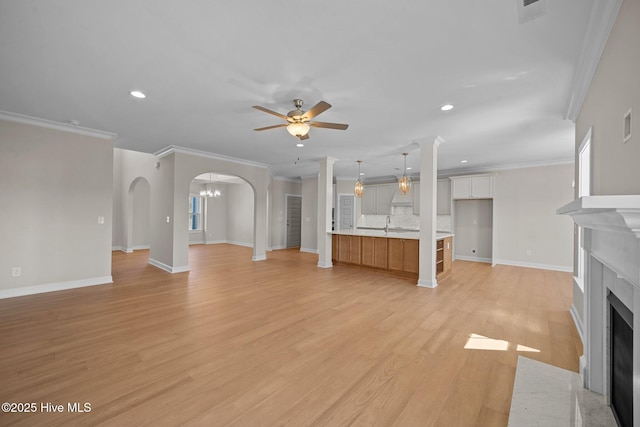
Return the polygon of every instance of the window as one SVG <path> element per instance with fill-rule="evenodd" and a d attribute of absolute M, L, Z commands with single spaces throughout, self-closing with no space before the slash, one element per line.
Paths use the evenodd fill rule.
<path fill-rule="evenodd" d="M 582 197 L 591 195 L 591 144 L 592 129 L 590 129 L 581 144 L 578 151 L 578 197 Z M 580 288 L 584 291 L 584 282 L 585 270 L 587 267 L 587 254 L 583 247 L 584 235 L 584 231 L 582 227 L 578 227 L 578 236 L 577 277 Z"/>
<path fill-rule="evenodd" d="M 189 195 L 189 222 L 188 229 L 189 231 L 198 230 L 202 230 L 202 197 L 194 195 Z"/>

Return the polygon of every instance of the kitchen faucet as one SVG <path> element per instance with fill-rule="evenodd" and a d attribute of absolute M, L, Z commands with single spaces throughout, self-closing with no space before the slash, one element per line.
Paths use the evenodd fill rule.
<path fill-rule="evenodd" d="M 388 215 L 386 216 L 385 225 L 385 234 L 387 234 L 389 229 L 390 221 L 390 216 Z"/>

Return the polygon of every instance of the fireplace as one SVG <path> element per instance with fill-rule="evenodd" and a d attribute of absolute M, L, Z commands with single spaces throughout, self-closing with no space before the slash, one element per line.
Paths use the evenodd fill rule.
<path fill-rule="evenodd" d="M 582 340 L 584 353 L 581 359 L 581 372 L 585 388 L 604 395 L 609 403 L 620 426 L 640 425 L 640 322 L 640 196 L 586 196 L 578 199 L 557 210 L 558 214 L 570 215 L 581 228 L 584 272 L 583 280 L 575 277 L 574 304 L 571 312 Z"/>
<path fill-rule="evenodd" d="M 631 427 L 633 423 L 633 313 L 611 292 L 608 297 L 609 305 L 609 351 L 610 405 L 618 423 L 622 427 Z"/>

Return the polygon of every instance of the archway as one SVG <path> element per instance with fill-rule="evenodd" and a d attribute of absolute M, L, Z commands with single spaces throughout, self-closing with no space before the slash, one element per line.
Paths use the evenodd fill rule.
<path fill-rule="evenodd" d="M 126 229 L 126 234 L 125 251 L 129 253 L 134 250 L 150 248 L 150 229 L 151 205 L 150 201 L 151 195 L 151 190 L 149 182 L 145 177 L 137 177 L 131 183 L 128 190 L 127 202 Z"/>
<path fill-rule="evenodd" d="M 189 215 L 188 220 L 189 244 L 212 244 L 227 243 L 250 247 L 254 247 L 254 213 L 255 193 L 253 187 L 245 180 L 237 176 L 222 174 L 211 171 L 195 176 L 189 187 L 188 206 Z"/>

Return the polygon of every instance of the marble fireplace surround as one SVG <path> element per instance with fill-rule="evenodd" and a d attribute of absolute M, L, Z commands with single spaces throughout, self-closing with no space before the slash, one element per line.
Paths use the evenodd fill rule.
<path fill-rule="evenodd" d="M 609 368 L 609 307 L 607 296 L 609 292 L 614 293 L 621 302 L 634 313 L 633 324 L 633 391 L 634 425 L 639 425 L 640 415 L 635 408 L 640 408 L 640 196 L 636 195 L 622 196 L 586 196 L 575 200 L 557 210 L 558 214 L 570 215 L 576 224 L 583 228 L 582 245 L 585 251 L 584 292 L 584 312 L 581 320 L 574 312 L 574 319 L 583 342 L 584 355 L 581 359 L 581 371 L 585 388 L 604 395 L 609 402 L 610 391 Z"/>

